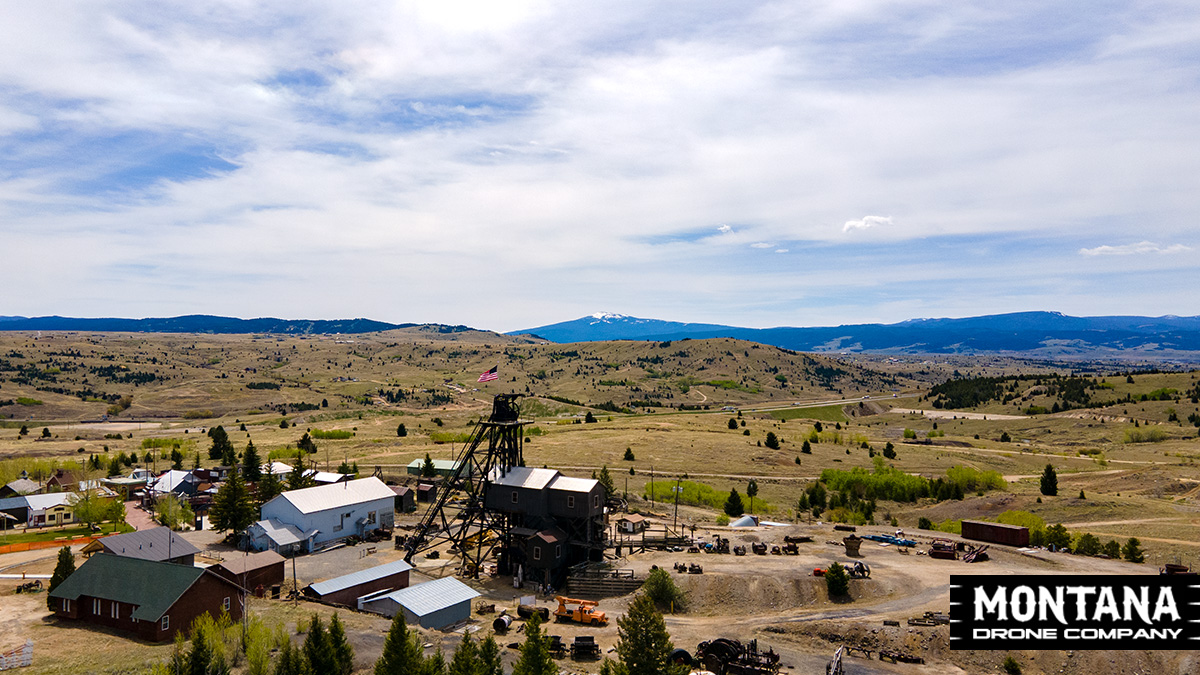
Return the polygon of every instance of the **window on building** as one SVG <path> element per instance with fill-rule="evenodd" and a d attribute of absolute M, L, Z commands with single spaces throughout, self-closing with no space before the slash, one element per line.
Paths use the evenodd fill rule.
<path fill-rule="evenodd" d="M 536 562 L 541 560 L 541 546 L 535 546 L 533 550 L 533 558 Z"/>
<path fill-rule="evenodd" d="M 70 612 L 70 599 L 66 598 L 61 598 L 61 607 L 62 611 L 66 612 Z"/>
<path fill-rule="evenodd" d="M 572 510 L 575 506 L 575 496 L 567 496 L 567 508 Z"/>
<path fill-rule="evenodd" d="M 114 600 L 111 604 L 111 617 L 115 619 L 119 619 L 119 603 Z"/>
<path fill-rule="evenodd" d="M 164 615 L 161 620 L 161 630 L 165 631 L 169 629 L 170 622 L 169 621 L 169 615 Z"/>
<path fill-rule="evenodd" d="M 594 498 L 594 507 L 599 507 L 600 505 L 600 499 L 599 495 L 595 495 Z"/>
<path fill-rule="evenodd" d="M 518 491 L 513 490 L 511 498 L 511 502 L 514 504 L 518 504 Z"/>
<path fill-rule="evenodd" d="M 556 545 L 555 551 L 555 555 L 556 559 L 561 557 L 561 545 Z"/>
<path fill-rule="evenodd" d="M 101 600 L 98 598 L 94 598 L 93 601 L 92 614 L 97 616 L 101 615 Z"/>
<path fill-rule="evenodd" d="M 366 524 L 376 524 L 376 511 L 370 511 L 367 515 Z"/>
<path fill-rule="evenodd" d="M 223 601 L 222 607 L 224 611 L 228 612 L 231 607 L 231 597 L 225 597 Z"/>

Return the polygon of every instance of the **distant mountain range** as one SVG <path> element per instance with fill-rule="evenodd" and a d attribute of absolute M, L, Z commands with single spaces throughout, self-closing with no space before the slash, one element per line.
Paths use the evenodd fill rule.
<path fill-rule="evenodd" d="M 1096 357 L 1124 355 L 1167 356 L 1188 352 L 1200 352 L 1200 317 L 1147 317 L 1129 316 L 1073 317 L 1055 312 L 1025 312 L 956 319 L 915 319 L 893 324 L 863 324 L 828 327 L 784 327 L 757 329 L 711 324 L 682 323 L 601 313 L 570 321 L 517 331 L 509 334 L 531 334 L 556 343 L 614 340 L 668 340 L 731 337 L 800 351 L 821 352 L 928 353 L 978 354 L 983 353 L 1017 353 L 1047 357 L 1079 356 Z"/>

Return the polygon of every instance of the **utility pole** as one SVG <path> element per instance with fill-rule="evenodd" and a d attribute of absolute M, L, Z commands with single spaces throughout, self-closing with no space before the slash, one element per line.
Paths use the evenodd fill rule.
<path fill-rule="evenodd" d="M 677 529 L 678 512 L 678 508 L 680 485 L 680 479 L 681 478 L 677 477 L 677 483 L 675 487 L 674 513 L 673 524 L 673 530 Z"/>

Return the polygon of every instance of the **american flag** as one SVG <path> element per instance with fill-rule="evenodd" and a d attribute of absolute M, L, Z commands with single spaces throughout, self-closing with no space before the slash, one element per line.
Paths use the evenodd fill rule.
<path fill-rule="evenodd" d="M 496 380 L 498 379 L 498 366 L 494 366 L 493 368 L 487 371 L 480 375 L 477 381 L 481 383 Z"/>

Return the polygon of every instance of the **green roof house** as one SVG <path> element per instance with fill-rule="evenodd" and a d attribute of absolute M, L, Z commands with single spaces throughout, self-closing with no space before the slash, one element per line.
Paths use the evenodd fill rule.
<path fill-rule="evenodd" d="M 57 617 L 114 629 L 154 642 L 170 640 L 179 631 L 187 634 L 194 619 L 205 613 L 217 616 L 224 611 L 236 622 L 242 618 L 246 591 L 236 584 L 205 569 L 170 563 L 102 553 L 92 556 L 50 593 Z"/>

